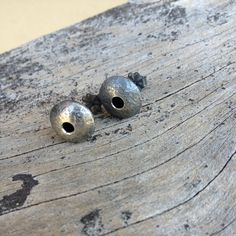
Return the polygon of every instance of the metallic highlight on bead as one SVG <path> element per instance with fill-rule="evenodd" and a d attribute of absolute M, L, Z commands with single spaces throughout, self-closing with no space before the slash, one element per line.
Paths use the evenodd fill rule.
<path fill-rule="evenodd" d="M 110 114 L 119 118 L 127 118 L 133 116 L 139 112 L 141 108 L 142 103 L 141 102 L 141 95 L 138 87 L 129 79 L 122 76 L 113 76 L 111 77 L 106 79 L 103 83 L 101 87 L 98 95 L 101 102 L 104 107 Z"/>
<path fill-rule="evenodd" d="M 93 116 L 89 109 L 82 105 L 76 102 L 72 101 L 63 101 L 53 107 L 50 113 L 50 120 L 52 127 L 56 132 L 59 136 L 68 141 L 73 142 L 78 142 L 83 140 L 91 136 L 94 131 L 95 127 L 94 120 Z"/>

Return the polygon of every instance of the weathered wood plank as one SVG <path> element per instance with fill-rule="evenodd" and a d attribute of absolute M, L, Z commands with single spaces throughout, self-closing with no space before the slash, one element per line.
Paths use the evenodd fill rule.
<path fill-rule="evenodd" d="M 1 136 L 0 165 L 0 219 L 1 235 L 178 235 L 236 235 L 236 109 L 236 2 L 228 0 L 218 0 L 196 1 L 180 0 L 178 1 L 134 1 L 63 30 L 36 40 L 10 52 L 0 55 L 1 100 L 0 105 Z M 67 143 L 57 137 L 50 127 L 48 116 L 51 107 L 58 101 L 69 98 L 81 101 L 82 96 L 89 91 L 96 93 L 105 77 L 117 74 L 126 74 L 131 71 L 137 71 L 148 76 L 148 86 L 143 92 L 143 107 L 141 113 L 129 119 L 120 120 L 100 115 L 96 117 L 96 131 L 93 141 L 76 144 Z"/>

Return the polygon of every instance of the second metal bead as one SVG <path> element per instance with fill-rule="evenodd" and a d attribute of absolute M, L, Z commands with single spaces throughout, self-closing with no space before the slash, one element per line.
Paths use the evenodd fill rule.
<path fill-rule="evenodd" d="M 122 76 L 113 76 L 111 77 L 106 79 L 103 83 L 101 87 L 98 95 L 101 102 L 104 107 L 110 114 L 119 118 L 127 118 L 133 116 L 139 112 L 141 108 L 142 103 L 141 102 L 141 96 L 139 88 L 130 80 Z"/>

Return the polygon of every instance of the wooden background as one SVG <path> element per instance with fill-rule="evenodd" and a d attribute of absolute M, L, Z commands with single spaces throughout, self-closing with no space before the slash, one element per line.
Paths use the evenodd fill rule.
<path fill-rule="evenodd" d="M 177 235 L 224 235 L 229 236 L 236 235 L 236 35 L 236 4 L 235 0 L 169 1 L 133 1 L 70 27 L 43 37 L 12 51 L 0 55 L 1 100 L 0 105 L 1 138 L 0 163 L 0 235 L 154 235 L 168 236 Z M 143 105 L 141 113 L 131 119 L 120 120 L 102 115 L 96 116 L 96 132 L 90 141 L 77 144 L 66 143 L 59 138 L 50 127 L 48 116 L 50 109 L 56 102 L 69 98 L 79 101 L 86 92 L 96 93 L 105 77 L 120 74 L 124 75 L 135 71 L 148 76 L 148 86 L 142 91 Z"/>

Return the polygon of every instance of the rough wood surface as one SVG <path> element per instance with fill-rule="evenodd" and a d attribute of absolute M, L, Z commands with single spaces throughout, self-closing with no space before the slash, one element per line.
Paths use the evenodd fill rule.
<path fill-rule="evenodd" d="M 0 235 L 183 235 L 224 235 L 229 236 L 236 235 L 236 35 L 236 2 L 232 0 L 206 0 L 202 1 L 181 0 L 177 1 L 133 1 L 73 26 L 43 37 L 10 52 L 0 55 L 1 106 L 0 195 Z M 142 92 L 143 106 L 141 113 L 131 119 L 119 120 L 101 115 L 96 117 L 96 133 L 90 141 L 77 144 L 66 143 L 59 139 L 50 127 L 48 115 L 53 104 L 66 98 L 71 98 L 79 101 L 86 92 L 97 92 L 105 77 L 135 71 L 148 76 L 148 87 Z"/>

